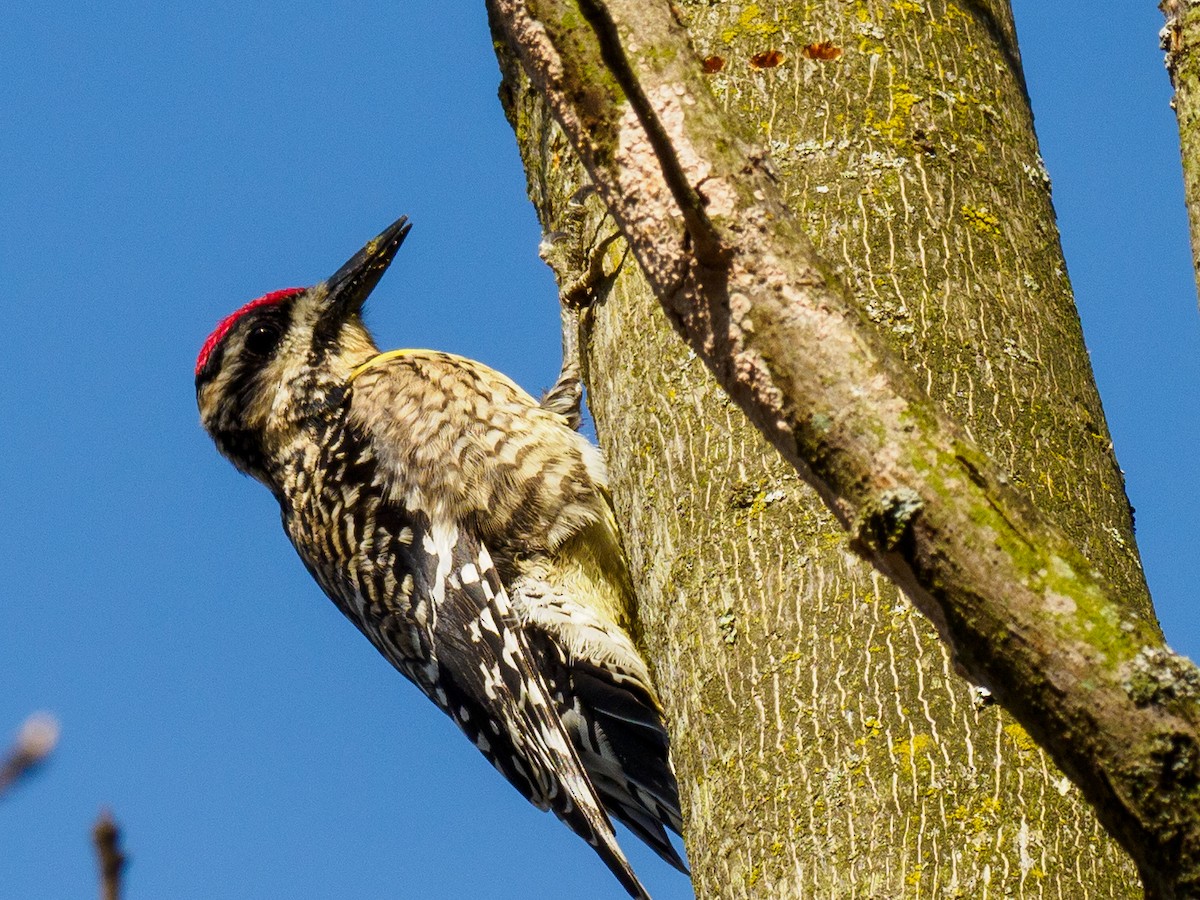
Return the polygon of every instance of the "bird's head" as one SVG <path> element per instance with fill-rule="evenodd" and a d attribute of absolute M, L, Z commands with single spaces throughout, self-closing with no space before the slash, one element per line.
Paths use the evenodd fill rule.
<path fill-rule="evenodd" d="M 332 276 L 314 287 L 281 289 L 251 301 L 221 321 L 206 340 L 196 361 L 195 382 L 201 421 L 221 452 L 243 471 L 269 484 L 269 460 L 299 428 L 326 410 L 332 396 L 340 396 L 353 368 L 378 351 L 361 321 L 361 307 L 386 270 L 411 227 L 403 216 L 360 250 Z"/>

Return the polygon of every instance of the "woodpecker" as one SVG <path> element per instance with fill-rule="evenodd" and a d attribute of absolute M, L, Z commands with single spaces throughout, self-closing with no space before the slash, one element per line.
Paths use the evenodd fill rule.
<path fill-rule="evenodd" d="M 478 362 L 436 350 L 379 350 L 361 319 L 361 309 L 412 227 L 402 216 L 320 285 L 269 292 L 220 321 L 201 349 L 194 374 L 201 421 L 223 456 L 272 491 L 280 506 L 284 529 L 314 580 L 385 658 L 456 722 L 488 760 L 534 805 L 555 815 L 592 846 L 632 897 L 649 898 L 618 845 L 609 816 L 619 820 L 677 870 L 688 871 L 665 830 L 681 833 L 680 807 L 662 709 L 645 662 L 630 635 L 632 589 L 599 451 L 578 432 L 580 390 L 570 366 L 540 403 L 502 374 Z"/>

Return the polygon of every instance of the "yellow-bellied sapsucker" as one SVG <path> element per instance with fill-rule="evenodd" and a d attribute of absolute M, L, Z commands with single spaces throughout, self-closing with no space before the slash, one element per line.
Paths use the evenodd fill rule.
<path fill-rule="evenodd" d="M 280 502 L 284 528 L 316 582 L 380 652 L 455 721 L 495 767 L 537 807 L 551 810 L 596 850 L 632 896 L 647 897 L 617 844 L 607 813 L 623 822 L 672 866 L 687 871 L 663 827 L 681 831 L 678 793 L 661 708 L 645 663 L 628 634 L 632 590 L 598 451 L 576 431 L 579 392 L 568 371 L 541 404 L 503 375 L 475 361 L 432 350 L 379 351 L 361 320 L 360 310 L 410 229 L 402 217 L 320 285 L 268 293 L 224 319 L 206 341 L 196 364 L 196 392 L 203 425 L 234 466 L 264 483 Z"/>

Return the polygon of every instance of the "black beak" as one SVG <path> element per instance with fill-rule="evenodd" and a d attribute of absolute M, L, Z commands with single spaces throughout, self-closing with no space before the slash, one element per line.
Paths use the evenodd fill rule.
<path fill-rule="evenodd" d="M 326 281 L 325 314 L 339 321 L 343 321 L 349 316 L 360 311 L 364 303 L 387 269 L 411 228 L 407 216 L 402 216 L 358 252 Z"/>

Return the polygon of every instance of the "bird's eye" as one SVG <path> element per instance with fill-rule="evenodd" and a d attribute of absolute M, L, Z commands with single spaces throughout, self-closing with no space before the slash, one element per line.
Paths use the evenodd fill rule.
<path fill-rule="evenodd" d="M 247 336 L 245 342 L 245 349 L 250 353 L 256 356 L 265 357 L 272 352 L 280 340 L 282 332 L 278 325 L 271 323 L 261 323 L 254 326 Z"/>

